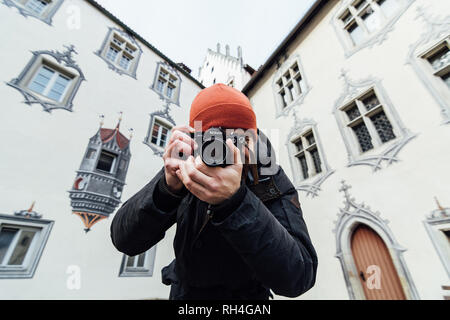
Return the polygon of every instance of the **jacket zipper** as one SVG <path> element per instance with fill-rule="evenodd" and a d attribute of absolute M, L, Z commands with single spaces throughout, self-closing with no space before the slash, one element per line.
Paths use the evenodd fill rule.
<path fill-rule="evenodd" d="M 208 204 L 208 207 L 207 207 L 205 219 L 201 228 L 194 240 L 193 243 L 194 244 L 196 242 L 200 235 L 203 230 L 208 222 L 210 221 L 213 216 L 213 213 L 211 209 L 211 204 Z"/>

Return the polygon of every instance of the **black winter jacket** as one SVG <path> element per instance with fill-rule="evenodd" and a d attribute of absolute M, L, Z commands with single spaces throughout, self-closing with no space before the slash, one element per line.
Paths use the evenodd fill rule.
<path fill-rule="evenodd" d="M 173 194 L 167 189 L 163 167 L 145 187 L 123 204 L 116 214 L 111 225 L 111 234 L 112 242 L 118 250 L 130 256 L 136 255 L 146 251 L 163 239 L 167 230 L 176 223 L 176 233 L 174 241 L 175 258 L 171 264 L 162 270 L 162 282 L 171 286 L 170 299 L 259 299 L 267 299 L 271 296 L 270 289 L 276 294 L 288 297 L 297 297 L 311 288 L 315 282 L 317 267 L 317 256 L 309 236 L 302 214 L 297 192 L 281 167 L 278 165 L 273 175 L 263 177 L 259 184 L 254 185 L 247 179 L 230 199 L 217 206 L 211 206 L 195 197 L 184 188 L 182 194 Z M 207 212 L 213 217 L 207 222 Z"/>

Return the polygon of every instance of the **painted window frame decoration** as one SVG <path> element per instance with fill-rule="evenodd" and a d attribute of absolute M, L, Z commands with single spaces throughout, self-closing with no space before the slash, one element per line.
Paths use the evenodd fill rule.
<path fill-rule="evenodd" d="M 108 31 L 99 50 L 93 53 L 95 54 L 105 61 L 109 68 L 120 75 L 127 75 L 135 79 L 137 79 L 136 73 L 143 51 L 141 47 L 134 37 L 125 31 L 115 27 L 108 27 Z M 130 56 L 134 56 L 132 62 L 128 69 L 124 69 L 120 64 L 120 57 L 125 54 Z M 118 50 L 116 58 L 116 62 L 114 63 L 107 57 L 109 48 L 112 46 Z M 135 48 L 134 55 L 125 50 L 131 46 Z M 113 40 L 120 39 L 122 42 L 121 46 Z"/>
<path fill-rule="evenodd" d="M 32 207 L 29 209 L 15 212 L 14 215 L 0 214 L 0 231 L 3 227 L 24 230 L 32 230 L 36 231 L 23 259 L 22 265 L 4 265 L 0 260 L 0 279 L 32 278 L 34 275 L 53 226 L 55 221 L 49 220 L 41 219 L 41 215 L 33 211 L 32 212 Z M 18 233 L 11 241 L 17 244 Z M 6 254 L 10 256 L 13 249 L 9 248 Z"/>
<path fill-rule="evenodd" d="M 450 232 L 450 208 L 443 208 L 438 202 L 438 209 L 432 211 L 426 218 L 423 222 L 426 230 L 446 271 L 448 276 L 450 277 L 450 244 L 447 238 L 443 233 L 445 231 Z"/>
<path fill-rule="evenodd" d="M 127 266 L 127 262 L 130 257 L 124 254 L 122 260 L 119 273 L 119 277 L 152 277 L 154 269 L 156 253 L 156 245 L 145 252 L 138 255 L 134 256 L 134 260 L 138 259 L 139 256 L 144 255 L 144 260 L 142 268 L 138 266 L 134 267 Z"/>
<path fill-rule="evenodd" d="M 406 63 L 412 67 L 423 84 L 438 104 L 440 108 L 442 119 L 442 124 L 450 124 L 450 89 L 444 82 L 435 75 L 435 71 L 426 58 L 440 45 L 446 42 L 447 46 L 450 46 L 450 16 L 443 17 L 437 17 L 431 16 L 420 6 L 417 10 L 417 19 L 421 18 L 424 22 L 424 32 L 415 44 L 411 44 Z M 445 69 L 450 68 L 448 65 Z"/>
<path fill-rule="evenodd" d="M 73 101 L 81 85 L 82 81 L 86 80 L 82 71 L 72 57 L 72 54 L 77 53 L 73 45 L 65 46 L 66 50 L 64 52 L 44 50 L 38 51 L 32 51 L 33 56 L 17 78 L 15 78 L 6 84 L 16 89 L 23 95 L 25 99 L 24 103 L 29 105 L 38 104 L 42 106 L 44 111 L 50 112 L 55 109 L 60 109 L 72 111 L 73 105 Z M 44 66 L 54 71 L 62 74 L 70 78 L 70 83 L 69 87 L 65 88 L 63 100 L 57 101 L 34 91 L 29 87 L 36 78 L 40 71 Z"/>
<path fill-rule="evenodd" d="M 164 153 L 165 146 L 161 147 L 151 142 L 152 136 L 153 127 L 156 120 L 160 122 L 164 125 L 171 128 L 170 129 L 167 134 L 167 139 L 170 137 L 171 130 L 176 124 L 172 117 L 170 116 L 169 111 L 168 104 L 165 109 L 166 110 L 161 111 L 157 111 L 150 114 L 150 120 L 148 129 L 146 137 L 144 139 L 143 143 L 150 147 L 156 156 L 162 157 Z M 167 144 L 168 139 L 165 144 Z"/>
<path fill-rule="evenodd" d="M 381 80 L 371 77 L 361 81 L 353 81 L 348 78 L 347 72 L 344 69 L 341 76 L 344 81 L 344 92 L 337 100 L 332 112 L 335 116 L 338 127 L 346 147 L 348 158 L 348 167 L 359 165 L 366 165 L 372 167 L 374 172 L 382 168 L 383 161 L 389 165 L 400 160 L 396 157 L 400 150 L 410 141 L 417 136 L 405 127 L 382 85 Z M 396 138 L 383 143 L 380 139 L 379 134 L 371 125 L 367 127 L 367 121 L 364 121 L 372 139 L 376 139 L 377 143 L 373 148 L 362 153 L 358 141 L 353 131 L 348 125 L 352 123 L 348 118 L 345 109 L 357 100 L 367 95 L 373 90 L 381 105 L 382 110 L 389 121 Z M 378 109 L 374 108 L 366 113 L 366 115 Z"/>
<path fill-rule="evenodd" d="M 160 99 L 169 104 L 174 104 L 180 107 L 180 94 L 182 82 L 182 79 L 177 69 L 165 62 L 161 61 L 157 63 L 155 74 L 152 85 L 151 84 L 150 89 L 157 93 Z M 175 79 L 176 83 L 174 92 L 173 91 L 172 97 L 167 96 L 167 89 L 169 85 L 169 79 Z M 165 82 L 163 85 L 163 93 L 158 89 L 159 85 L 158 82 L 162 70 L 166 75 L 163 80 Z"/>
<path fill-rule="evenodd" d="M 400 279 L 405 279 L 402 283 L 404 292 L 408 300 L 416 300 L 420 299 L 418 293 L 404 259 L 403 254 L 407 249 L 403 247 L 398 243 L 388 225 L 389 221 L 381 218 L 379 212 L 373 212 L 368 205 L 356 203 L 354 198 L 349 194 L 348 190 L 352 187 L 346 184 L 345 180 L 341 180 L 342 185 L 339 191 L 344 193 L 345 198 L 344 203 L 345 207 L 339 209 L 334 230 L 336 242 L 336 252 L 335 257 L 339 259 L 350 299 L 363 300 L 365 299 L 364 289 L 362 288 L 358 273 L 351 249 L 351 237 L 356 227 L 360 224 L 365 224 L 380 236 L 386 245 L 388 249 L 395 267 Z"/>
<path fill-rule="evenodd" d="M 285 60 L 275 73 L 272 82 L 272 88 L 276 109 L 276 118 L 288 116 L 290 112 L 293 108 L 302 104 L 305 98 L 311 89 L 308 81 L 305 75 L 305 72 L 299 55 L 295 54 Z M 282 90 L 286 93 L 285 89 L 292 84 L 295 94 L 289 102 L 285 101 L 281 94 Z M 295 81 L 294 77 L 301 77 L 302 85 Z M 296 64 L 298 71 L 293 70 Z M 284 76 L 289 73 L 289 79 Z M 279 85 L 281 80 L 281 86 Z M 300 93 L 298 90 L 300 87 Z"/>
<path fill-rule="evenodd" d="M 393 31 L 396 23 L 415 0 L 385 0 L 388 1 L 396 1 L 398 4 L 398 9 L 396 13 L 390 17 L 385 17 L 379 5 L 377 3 L 381 0 L 365 0 L 368 6 L 363 6 L 358 10 L 352 5 L 362 0 L 343 0 L 338 8 L 332 18 L 331 23 L 334 28 L 338 38 L 344 49 L 346 58 L 348 58 L 357 52 L 364 48 L 371 48 L 375 45 L 381 45 L 388 37 L 388 33 Z M 377 14 L 384 20 L 378 30 L 374 30 L 370 33 L 367 26 L 364 23 L 361 17 L 365 13 L 367 9 L 371 10 Z M 347 27 L 354 22 L 362 29 L 366 36 L 364 40 L 357 45 L 353 43 Z M 353 18 L 346 23 L 342 20 L 347 16 L 348 11 Z"/>
<path fill-rule="evenodd" d="M 331 169 L 326 158 L 318 132 L 317 123 L 312 119 L 303 119 L 299 120 L 295 112 L 295 121 L 294 126 L 289 133 L 285 144 L 288 151 L 292 171 L 294 179 L 293 182 L 297 190 L 305 191 L 307 196 L 311 195 L 314 199 L 321 190 L 321 185 L 329 176 L 336 171 Z M 300 178 L 302 170 L 298 160 L 296 157 L 297 151 L 294 143 L 298 138 L 310 133 L 310 131 L 313 135 L 315 140 L 315 148 L 317 149 L 321 163 L 321 172 L 315 174 L 305 179 Z M 307 149 L 305 145 L 303 149 Z"/>
<path fill-rule="evenodd" d="M 51 26 L 52 26 L 52 19 L 55 14 L 58 10 L 62 4 L 64 0 L 42 0 L 45 2 L 49 2 L 48 6 L 44 12 L 40 13 L 34 12 L 25 5 L 30 2 L 35 0 L 2 0 L 3 4 L 9 7 L 14 7 L 18 9 L 19 14 L 26 18 L 29 16 L 36 18 Z"/>

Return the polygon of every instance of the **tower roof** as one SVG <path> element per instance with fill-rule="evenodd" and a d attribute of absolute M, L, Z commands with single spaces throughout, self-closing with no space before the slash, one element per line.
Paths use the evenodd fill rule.
<path fill-rule="evenodd" d="M 119 126 L 118 126 L 114 129 L 100 128 L 100 137 L 103 143 L 106 143 L 110 141 L 114 138 L 116 138 L 117 145 L 118 145 L 121 150 L 125 149 L 128 145 L 130 140 L 123 135 L 119 130 Z"/>

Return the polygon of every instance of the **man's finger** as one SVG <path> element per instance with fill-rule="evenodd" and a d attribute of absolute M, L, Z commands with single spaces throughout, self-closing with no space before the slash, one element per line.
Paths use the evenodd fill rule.
<path fill-rule="evenodd" d="M 206 188 L 214 189 L 214 179 L 207 175 L 202 172 L 196 168 L 196 162 L 195 164 L 194 159 L 191 155 L 186 161 L 184 168 L 185 168 L 187 172 L 189 177 L 194 181 Z"/>
<path fill-rule="evenodd" d="M 198 146 L 194 139 L 193 139 L 182 131 L 176 130 L 178 131 L 173 131 L 170 137 L 168 144 L 172 143 L 173 141 L 180 140 L 190 145 L 191 145 L 195 150 Z"/>
<path fill-rule="evenodd" d="M 204 196 L 201 195 L 209 194 L 209 191 L 201 185 L 190 178 L 186 167 L 186 161 L 184 161 L 184 162 L 180 164 L 179 170 L 176 171 L 177 174 L 179 178 L 183 183 L 188 190 L 199 198 Z"/>
<path fill-rule="evenodd" d="M 168 146 L 164 154 L 164 158 L 174 158 L 178 159 L 180 158 L 180 154 L 178 153 L 182 152 L 184 156 L 185 155 L 191 155 L 193 151 L 192 146 L 181 140 L 175 140 Z"/>

